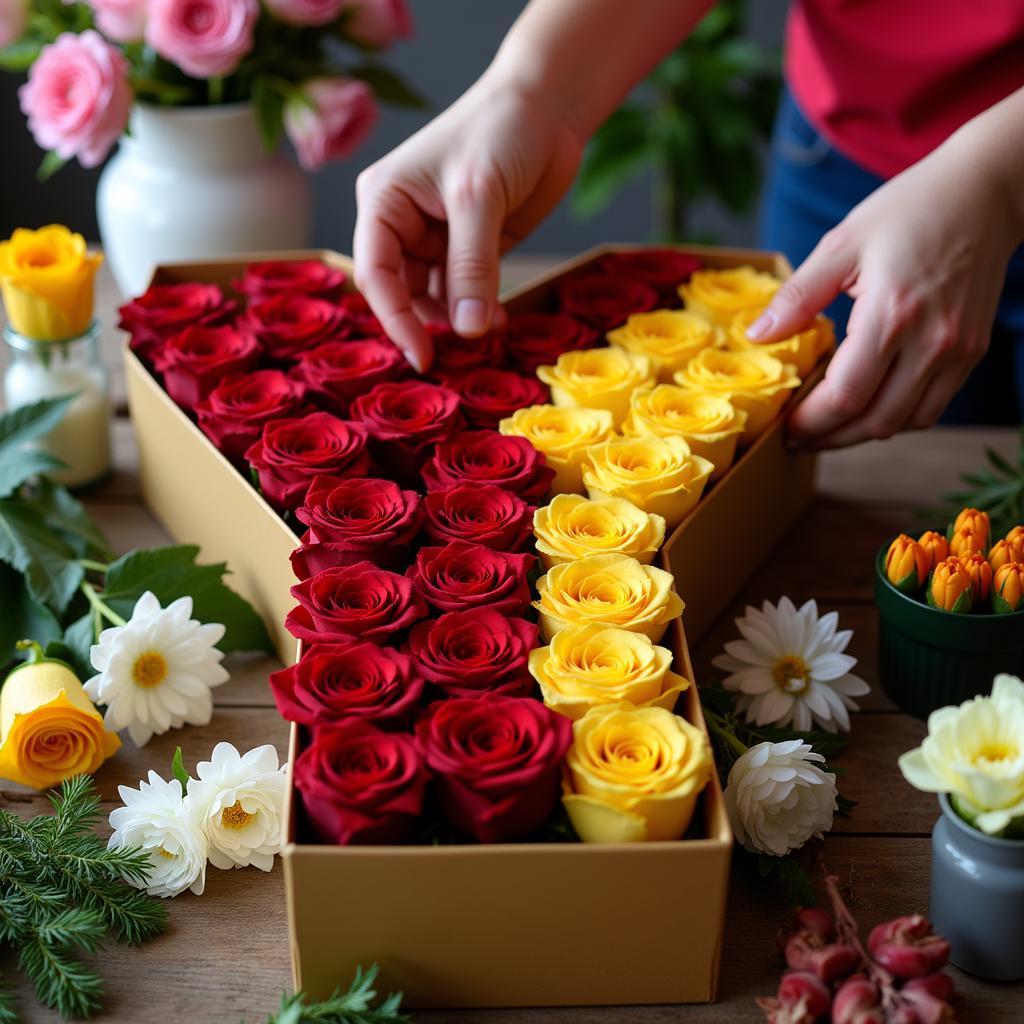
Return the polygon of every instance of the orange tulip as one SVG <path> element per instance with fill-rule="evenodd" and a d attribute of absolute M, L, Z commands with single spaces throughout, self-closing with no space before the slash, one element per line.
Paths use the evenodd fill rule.
<path fill-rule="evenodd" d="M 993 610 L 997 613 L 1008 613 L 1024 609 L 1024 563 L 1016 562 L 1009 562 L 1002 566 L 995 572 L 992 592 L 992 602 Z"/>
<path fill-rule="evenodd" d="M 923 585 L 928 576 L 928 559 L 926 553 L 918 543 L 906 534 L 901 534 L 891 544 L 886 554 L 885 565 L 887 579 L 896 589 L 906 593 L 912 592 Z"/>
<path fill-rule="evenodd" d="M 988 513 L 971 507 L 966 507 L 958 513 L 953 523 L 951 532 L 955 533 L 969 525 L 972 533 L 981 534 L 985 537 L 986 547 L 991 533 L 991 525 Z"/>
<path fill-rule="evenodd" d="M 942 534 L 935 531 L 927 531 L 918 539 L 918 543 L 924 551 L 928 560 L 928 572 L 932 571 L 938 563 L 946 559 L 949 555 L 949 546 L 947 538 Z"/>
<path fill-rule="evenodd" d="M 1024 527 L 1018 527 L 1012 529 L 1005 538 L 996 542 L 989 552 L 988 559 L 994 570 L 1010 562 L 1024 562 Z"/>
<path fill-rule="evenodd" d="M 956 613 L 965 613 L 970 611 L 974 599 L 974 595 L 971 578 L 960 559 L 954 556 L 939 563 L 932 574 L 927 591 L 927 603 L 933 607 Z"/>
<path fill-rule="evenodd" d="M 988 545 L 988 532 L 982 532 L 974 523 L 968 522 L 962 526 L 953 530 L 949 539 L 949 552 L 951 556 L 961 556 L 973 552 L 979 552 L 984 553 Z"/>
<path fill-rule="evenodd" d="M 987 601 L 990 593 L 993 581 L 993 568 L 980 552 L 971 552 L 960 557 L 960 561 L 971 580 L 975 603 Z"/>

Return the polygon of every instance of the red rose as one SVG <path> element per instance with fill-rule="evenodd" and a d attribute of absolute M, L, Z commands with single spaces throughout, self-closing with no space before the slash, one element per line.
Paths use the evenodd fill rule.
<path fill-rule="evenodd" d="M 606 274 L 641 280 L 655 288 L 663 298 L 676 307 L 680 304 L 677 287 L 688 280 L 694 271 L 701 267 L 700 260 L 695 256 L 669 249 L 650 249 L 637 251 L 608 253 L 600 258 L 597 265 L 599 270 Z"/>
<path fill-rule="evenodd" d="M 383 326 L 373 312 L 364 296 L 358 293 L 352 292 L 342 296 L 337 303 L 342 315 L 342 337 L 354 339 L 380 337 L 384 336 Z"/>
<path fill-rule="evenodd" d="M 425 511 L 424 534 L 440 545 L 455 540 L 481 544 L 496 551 L 521 551 L 531 538 L 534 508 L 515 495 L 496 486 L 462 482 L 444 490 L 436 490 L 427 494 L 424 500 Z"/>
<path fill-rule="evenodd" d="M 286 720 L 314 728 L 332 724 L 342 719 L 354 718 L 370 721 L 383 728 L 401 725 L 420 701 L 425 686 L 414 659 L 392 648 L 380 647 L 368 641 L 349 644 L 318 644 L 306 651 L 299 663 L 270 674 L 270 684 L 279 712 Z"/>
<path fill-rule="evenodd" d="M 435 773 L 436 786 L 443 814 L 454 827 L 486 844 L 524 838 L 540 829 L 554 811 L 559 795 L 562 760 L 572 741 L 572 722 L 553 712 L 536 699 L 489 695 L 436 702 L 416 725 L 416 735 L 428 767 Z"/>
<path fill-rule="evenodd" d="M 579 318 L 601 331 L 607 331 L 621 325 L 630 314 L 651 310 L 659 305 L 660 295 L 656 288 L 639 279 L 595 273 L 570 276 L 558 283 L 558 293 L 561 310 Z"/>
<path fill-rule="evenodd" d="M 527 500 L 541 500 L 548 492 L 555 472 L 545 465 L 544 456 L 524 438 L 516 436 L 504 436 L 493 430 L 462 432 L 450 440 L 436 445 L 432 458 L 422 467 L 422 478 L 428 490 L 440 490 L 461 482 L 496 485 Z"/>
<path fill-rule="evenodd" d="M 247 267 L 242 278 L 231 283 L 235 289 L 248 297 L 250 304 L 259 302 L 279 293 L 289 293 L 331 300 L 337 300 L 341 295 L 347 279 L 345 272 L 338 268 L 329 266 L 319 260 L 284 260 L 253 263 Z"/>
<path fill-rule="evenodd" d="M 380 383 L 395 380 L 409 372 L 409 364 L 399 350 L 386 339 L 368 339 L 327 342 L 301 354 L 292 372 L 293 376 L 305 383 L 312 398 L 328 410 L 341 414 L 346 412 L 351 401 Z"/>
<path fill-rule="evenodd" d="M 522 407 L 549 402 L 550 395 L 547 387 L 534 377 L 527 377 L 513 371 L 483 368 L 450 378 L 445 382 L 462 398 L 462 410 L 470 425 L 479 428 L 495 428 L 499 422 Z"/>
<path fill-rule="evenodd" d="M 310 825 L 321 840 L 340 844 L 388 844 L 402 841 L 421 814 L 429 775 L 415 740 L 407 734 L 381 731 L 363 720 L 351 719 L 319 729 L 309 745 L 297 756 L 294 767 L 294 780 Z"/>
<path fill-rule="evenodd" d="M 304 387 L 301 382 L 290 379 L 279 370 L 268 369 L 225 377 L 195 408 L 200 428 L 229 459 L 240 460 L 249 447 L 259 439 L 264 424 L 272 420 L 296 415 L 301 411 L 304 400 Z"/>
<path fill-rule="evenodd" d="M 312 480 L 321 475 L 362 477 L 370 475 L 372 464 L 366 449 L 367 440 L 366 431 L 358 424 L 341 420 L 325 412 L 315 412 L 299 418 L 276 420 L 265 425 L 260 438 L 245 453 L 245 458 L 257 472 L 260 489 L 269 502 L 279 510 L 291 510 L 301 504 Z"/>
<path fill-rule="evenodd" d="M 316 478 L 310 486 L 303 505 L 296 510 L 296 518 L 309 527 L 302 539 L 302 545 L 292 553 L 291 562 L 297 578 L 305 579 L 326 568 L 370 560 L 382 568 L 393 568 L 405 561 L 409 545 L 418 531 L 423 515 L 420 497 L 413 491 L 403 490 L 392 481 L 361 478 L 342 479 L 324 476 Z"/>
<path fill-rule="evenodd" d="M 254 303 L 239 320 L 239 324 L 248 328 L 260 341 L 270 359 L 283 364 L 294 362 L 302 353 L 323 343 L 341 336 L 342 314 L 336 306 L 322 299 L 302 295 L 281 293 Z"/>
<path fill-rule="evenodd" d="M 427 614 L 427 608 L 412 582 L 406 577 L 380 569 L 368 561 L 327 569 L 292 587 L 291 592 L 299 603 L 286 617 L 286 626 L 292 635 L 306 643 L 336 643 L 354 639 L 385 642 Z"/>
<path fill-rule="evenodd" d="M 192 325 L 210 326 L 224 323 L 234 312 L 238 303 L 227 298 L 218 285 L 199 283 L 177 283 L 151 286 L 143 295 L 120 307 L 119 327 L 131 334 L 130 348 L 147 361 L 151 361 L 156 348 L 167 338 Z"/>
<path fill-rule="evenodd" d="M 566 313 L 522 313 L 509 316 L 505 336 L 506 347 L 512 358 L 523 372 L 534 373 L 539 365 L 553 365 L 563 352 L 593 347 L 600 339 L 599 331 Z"/>
<path fill-rule="evenodd" d="M 416 660 L 425 679 L 443 689 L 448 696 L 471 697 L 490 692 L 514 696 L 528 696 L 534 690 L 534 681 L 527 668 L 529 654 L 538 644 L 538 627 L 524 619 L 507 617 L 489 608 L 478 608 L 465 612 L 450 612 L 435 620 L 422 622 L 413 627 L 408 640 L 408 650 Z"/>
<path fill-rule="evenodd" d="M 190 326 L 168 339 L 154 353 L 154 361 L 157 369 L 163 376 L 164 387 L 173 400 L 182 407 L 191 410 L 227 375 L 245 372 L 255 368 L 261 355 L 259 343 L 249 331 L 229 326 Z"/>
<path fill-rule="evenodd" d="M 374 450 L 381 464 L 389 468 L 398 479 L 407 480 L 415 476 L 433 444 L 447 439 L 464 428 L 464 421 L 459 409 L 459 397 L 455 392 L 440 386 L 420 381 L 402 381 L 379 384 L 353 402 L 348 413 L 354 421 L 363 423 L 374 442 Z"/>
<path fill-rule="evenodd" d="M 429 375 L 434 379 L 441 380 L 481 368 L 502 366 L 505 362 L 505 349 L 500 335 L 493 332 L 474 338 L 464 338 L 457 334 L 446 325 L 430 324 L 427 328 L 432 337 L 434 349 L 434 356 Z"/>
<path fill-rule="evenodd" d="M 415 564 L 407 570 L 407 576 L 413 580 L 420 594 L 430 605 L 441 612 L 466 610 L 486 606 L 505 615 L 522 616 L 530 606 L 531 594 L 527 574 L 536 559 L 532 554 L 515 554 L 494 551 L 481 545 L 459 541 L 454 541 L 443 547 L 424 547 L 418 551 Z"/>

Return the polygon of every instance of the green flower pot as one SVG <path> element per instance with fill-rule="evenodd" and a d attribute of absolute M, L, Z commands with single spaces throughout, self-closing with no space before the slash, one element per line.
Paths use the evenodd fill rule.
<path fill-rule="evenodd" d="M 921 596 L 901 594 L 887 579 L 883 570 L 888 544 L 879 550 L 875 565 L 875 599 L 879 614 L 878 672 L 882 689 L 903 710 L 924 720 L 933 710 L 948 705 L 957 705 L 980 694 L 989 694 L 994 676 L 1002 672 L 1024 677 L 1024 610 L 1006 614 L 983 613 L 957 614 L 927 606 Z"/>

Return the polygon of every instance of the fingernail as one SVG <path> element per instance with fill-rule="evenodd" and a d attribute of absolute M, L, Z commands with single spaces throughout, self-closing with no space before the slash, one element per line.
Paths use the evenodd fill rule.
<path fill-rule="evenodd" d="M 761 314 L 748 328 L 746 332 L 747 338 L 751 340 L 758 340 L 770 332 L 778 322 L 778 317 L 773 311 L 769 310 Z"/>
<path fill-rule="evenodd" d="M 487 308 L 485 303 L 478 299 L 461 299 L 456 303 L 453 324 L 455 332 L 461 335 L 475 336 L 484 333 L 487 327 Z"/>

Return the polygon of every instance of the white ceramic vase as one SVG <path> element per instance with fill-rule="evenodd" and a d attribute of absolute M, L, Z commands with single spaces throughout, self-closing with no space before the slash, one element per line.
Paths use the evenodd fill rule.
<path fill-rule="evenodd" d="M 99 178 L 97 210 L 102 243 L 116 282 L 123 296 L 134 296 L 145 290 L 154 264 L 172 261 L 199 260 L 242 251 L 300 248 L 309 246 L 312 221 L 312 190 L 307 176 L 281 151 L 268 153 L 261 142 L 250 103 L 194 108 L 163 108 L 138 104 L 133 111 L 128 132 Z"/>

